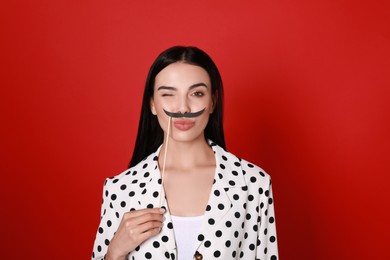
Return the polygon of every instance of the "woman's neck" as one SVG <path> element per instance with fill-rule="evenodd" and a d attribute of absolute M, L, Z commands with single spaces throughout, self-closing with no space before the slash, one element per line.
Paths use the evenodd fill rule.
<path fill-rule="evenodd" d="M 211 165 L 215 165 L 215 159 L 214 154 L 211 148 L 203 137 L 196 140 L 190 142 L 186 142 L 176 141 L 172 139 L 169 140 L 168 145 L 167 155 L 166 162 L 166 169 L 180 169 L 184 170 L 190 168 Z M 159 160 L 160 167 L 162 166 L 166 147 L 166 143 L 165 141 L 160 151 Z"/>

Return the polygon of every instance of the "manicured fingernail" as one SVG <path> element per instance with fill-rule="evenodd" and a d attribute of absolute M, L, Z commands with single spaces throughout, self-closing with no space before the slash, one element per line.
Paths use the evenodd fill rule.
<path fill-rule="evenodd" d="M 160 208 L 160 212 L 163 213 L 167 212 L 166 211 L 165 208 Z"/>

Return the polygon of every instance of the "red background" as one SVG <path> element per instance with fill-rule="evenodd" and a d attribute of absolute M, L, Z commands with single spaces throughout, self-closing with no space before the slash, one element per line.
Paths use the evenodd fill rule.
<path fill-rule="evenodd" d="M 1 259 L 89 259 L 99 219 L 103 180 L 124 170 L 131 155 L 137 130 L 143 86 L 149 67 L 158 53 L 170 46 L 179 44 L 199 46 L 211 55 L 220 69 L 226 88 L 225 126 L 228 150 L 261 166 L 273 177 L 280 255 L 281 259 L 390 259 L 388 248 L 389 234 L 389 131 L 390 5 L 388 1 L 272 0 L 242 1 L 136 1 L 128 0 L 106 1 L 13 1 L 0 8 L 1 39 L 1 127 L 0 131 L 1 211 Z"/>

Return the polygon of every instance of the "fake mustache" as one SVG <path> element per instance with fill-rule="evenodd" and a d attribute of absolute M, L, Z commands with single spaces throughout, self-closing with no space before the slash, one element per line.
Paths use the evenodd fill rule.
<path fill-rule="evenodd" d="M 174 118 L 193 118 L 201 115 L 205 110 L 205 108 L 201 110 L 196 112 L 190 113 L 191 112 L 181 113 L 176 113 L 167 111 L 164 109 L 163 109 L 167 116 Z"/>

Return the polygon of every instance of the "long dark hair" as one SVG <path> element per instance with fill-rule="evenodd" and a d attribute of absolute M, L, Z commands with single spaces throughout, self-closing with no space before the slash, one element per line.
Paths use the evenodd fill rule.
<path fill-rule="evenodd" d="M 147 156 L 156 150 L 162 143 L 164 138 L 164 134 L 159 124 L 156 116 L 152 114 L 150 107 L 150 101 L 154 93 L 154 88 L 155 78 L 158 73 L 170 64 L 177 62 L 182 62 L 199 66 L 206 70 L 210 78 L 212 92 L 213 96 L 217 98 L 215 108 L 209 119 L 208 123 L 205 129 L 205 138 L 211 140 L 226 150 L 223 127 L 223 86 L 220 74 L 215 64 L 209 56 L 203 51 L 195 47 L 176 46 L 168 49 L 161 53 L 155 60 L 150 69 L 146 80 L 137 137 L 131 161 L 129 167 L 135 166 Z"/>

